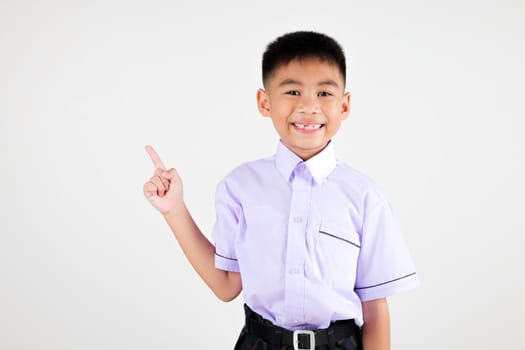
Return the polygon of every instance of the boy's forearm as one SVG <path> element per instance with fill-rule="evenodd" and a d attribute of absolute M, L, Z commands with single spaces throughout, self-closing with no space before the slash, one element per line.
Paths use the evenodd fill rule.
<path fill-rule="evenodd" d="M 195 270 L 215 294 L 223 301 L 229 301 L 234 299 L 240 292 L 242 287 L 240 281 L 240 276 L 236 273 L 232 273 L 227 271 L 216 269 L 214 260 L 215 252 L 215 248 L 207 238 L 202 233 L 191 216 L 191 215 L 185 206 L 183 209 L 175 213 L 166 213 L 164 217 L 187 258 Z"/>
<path fill-rule="evenodd" d="M 390 350 L 390 324 L 388 306 L 386 298 L 383 298 L 362 303 L 363 309 L 364 324 L 362 328 L 363 350 Z"/>

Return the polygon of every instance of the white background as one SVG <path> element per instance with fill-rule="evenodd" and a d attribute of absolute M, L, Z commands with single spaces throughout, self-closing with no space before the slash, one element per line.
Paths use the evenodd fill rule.
<path fill-rule="evenodd" d="M 270 121 L 257 115 L 255 93 L 260 83 L 260 58 L 266 44 L 282 33 L 302 29 L 320 30 L 336 38 L 347 51 L 349 90 L 353 93 L 352 112 L 335 140 L 338 157 L 374 178 L 384 188 L 402 224 L 422 282 L 421 288 L 390 299 L 393 349 L 517 349 L 523 346 L 524 287 L 523 258 L 525 175 L 524 157 L 525 5 L 520 1 L 268 1 L 264 2 L 192 1 L 30 1 L 0 0 L 0 213 L 0 349 L 181 349 L 193 343 L 192 348 L 231 349 L 242 324 L 242 299 L 226 305 L 216 299 L 188 264 L 163 219 L 143 198 L 142 186 L 154 169 L 142 146 L 149 143 L 155 146 L 167 165 L 177 167 L 184 179 L 186 202 L 203 231 L 209 233 L 214 221 L 213 201 L 216 183 L 232 168 L 242 162 L 273 154 L 278 140 Z"/>

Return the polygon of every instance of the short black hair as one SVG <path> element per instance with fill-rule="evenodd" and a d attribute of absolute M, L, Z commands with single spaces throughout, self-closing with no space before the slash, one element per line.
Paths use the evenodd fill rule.
<path fill-rule="evenodd" d="M 285 34 L 277 38 L 267 46 L 262 59 L 262 74 L 263 84 L 266 85 L 268 79 L 280 66 L 285 65 L 295 59 L 301 59 L 314 58 L 334 64 L 337 66 L 343 78 L 343 82 L 346 83 L 346 62 L 344 52 L 339 43 L 332 38 L 324 34 L 311 31 L 298 31 Z"/>

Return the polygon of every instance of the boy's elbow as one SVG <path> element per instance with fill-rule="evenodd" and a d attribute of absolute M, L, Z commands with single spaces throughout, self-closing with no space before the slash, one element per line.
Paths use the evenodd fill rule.
<path fill-rule="evenodd" d="M 214 290 L 215 295 L 223 302 L 229 302 L 235 299 L 240 293 L 242 289 L 242 285 L 240 275 L 236 273 L 229 272 L 228 274 L 227 283 L 221 288 Z"/>
<path fill-rule="evenodd" d="M 232 301 L 237 298 L 241 291 L 240 287 L 238 290 L 229 290 L 215 291 L 215 295 L 222 301 L 224 302 L 228 302 Z"/>
<path fill-rule="evenodd" d="M 236 294 L 216 294 L 219 299 L 224 302 L 229 302 L 234 300 L 240 294 L 238 293 Z"/>

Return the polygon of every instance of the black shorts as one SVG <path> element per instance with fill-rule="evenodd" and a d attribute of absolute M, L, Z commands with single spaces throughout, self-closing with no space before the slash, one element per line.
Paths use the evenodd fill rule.
<path fill-rule="evenodd" d="M 233 350 L 292 350 L 295 348 L 288 343 L 282 344 L 282 337 L 278 336 L 273 336 L 271 331 L 275 329 L 275 334 L 280 334 L 287 331 L 279 327 L 272 325 L 269 321 L 264 319 L 258 314 L 253 311 L 245 304 L 246 323 L 241 332 Z M 323 344 L 315 347 L 315 350 L 362 350 L 362 342 L 360 330 L 351 319 L 344 321 L 338 321 L 331 324 L 326 332 L 331 335 L 327 344 Z M 336 327 L 340 329 L 347 326 L 351 331 L 345 333 L 345 336 L 337 338 L 330 330 Z M 253 330 L 253 322 L 264 324 L 266 331 L 262 337 L 260 332 Z M 334 332 L 336 334 L 341 332 Z"/>

